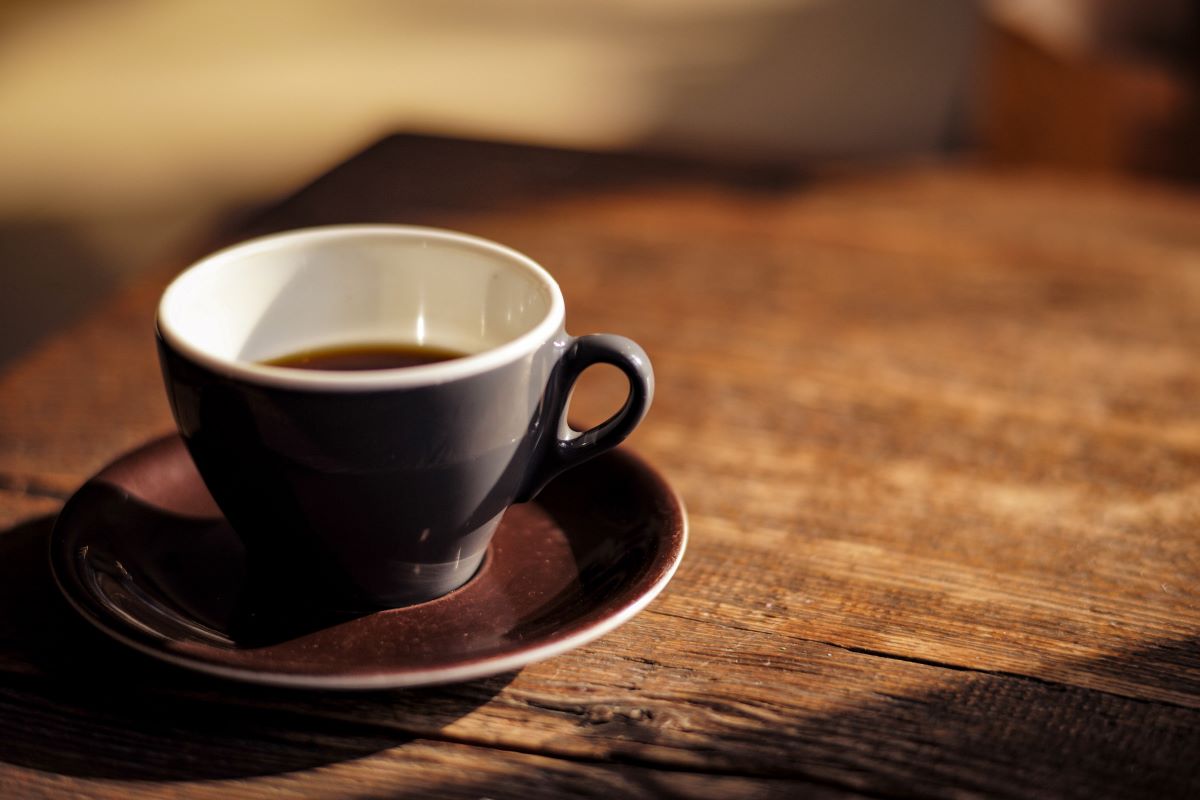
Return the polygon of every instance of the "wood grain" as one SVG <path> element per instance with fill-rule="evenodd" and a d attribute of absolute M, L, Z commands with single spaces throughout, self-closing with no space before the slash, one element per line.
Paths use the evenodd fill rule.
<path fill-rule="evenodd" d="M 0 765 L 0 794 L 22 796 L 444 796 L 448 797 L 1193 796 L 1200 793 L 1200 430 L 1194 411 L 1200 380 L 1200 198 L 1161 186 L 943 165 L 823 175 L 403 137 L 383 142 L 256 220 L 246 233 L 317 223 L 379 220 L 438 224 L 490 236 L 528 252 L 556 274 L 567 298 L 569 330 L 623 332 L 648 348 L 659 380 L 654 410 L 630 443 L 670 476 L 690 507 L 691 549 L 673 584 L 644 614 L 594 644 L 511 675 L 437 690 L 349 695 L 271 691 L 211 681 L 151 663 L 90 632 L 57 598 L 42 557 L 54 508 L 86 476 L 121 451 L 169 427 L 150 338 L 154 302 L 172 269 L 166 269 L 0 375 Z M 573 415 L 597 421 L 620 399 L 620 380 L 595 376 L 574 400 Z"/>

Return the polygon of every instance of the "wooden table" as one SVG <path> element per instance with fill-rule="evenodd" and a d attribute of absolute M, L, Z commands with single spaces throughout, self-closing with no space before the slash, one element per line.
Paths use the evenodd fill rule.
<path fill-rule="evenodd" d="M 318 223 L 399 220 L 463 229 L 514 245 L 548 266 L 564 286 L 571 332 L 616 331 L 640 340 L 652 356 L 660 385 L 652 413 L 629 443 L 671 478 L 690 506 L 691 547 L 672 585 L 638 618 L 589 646 L 509 675 L 439 689 L 348 694 L 261 689 L 199 677 L 127 652 L 75 618 L 50 583 L 43 553 L 56 510 L 82 480 L 115 455 L 171 428 L 151 342 L 156 295 L 187 254 L 11 367 L 0 386 L 0 797 L 461 797 L 1200 796 L 1200 196 L 1161 186 L 939 166 L 821 175 L 395 136 L 373 147 L 239 230 L 237 235 Z M 584 420 L 603 416 L 617 388 L 601 375 L 575 405 Z"/>

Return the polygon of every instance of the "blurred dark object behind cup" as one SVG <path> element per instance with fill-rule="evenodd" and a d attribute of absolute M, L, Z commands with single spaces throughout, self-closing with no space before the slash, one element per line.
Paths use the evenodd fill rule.
<path fill-rule="evenodd" d="M 1039 164 L 1095 172 L 1132 172 L 1190 181 L 1200 178 L 1200 7 L 1189 0 L 1150 0 L 1134 3 L 1105 0 L 994 0 L 989 4 L 981 69 L 977 133 L 979 150 L 988 161 L 1001 164 Z"/>

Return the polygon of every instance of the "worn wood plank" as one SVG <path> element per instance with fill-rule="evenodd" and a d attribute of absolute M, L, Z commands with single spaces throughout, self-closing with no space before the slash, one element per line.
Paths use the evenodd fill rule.
<path fill-rule="evenodd" d="M 335 760 L 346 746 L 346 734 L 304 735 L 281 727 L 273 731 L 277 745 L 266 759 L 260 751 L 238 749 L 246 741 L 235 734 L 222 739 L 219 752 L 205 751 L 203 758 L 224 755 L 231 773 L 249 757 L 258 759 L 250 769 L 279 772 L 255 778 L 223 777 L 222 770 L 198 768 L 199 774 L 216 774 L 218 778 L 180 778 L 178 754 L 155 763 L 164 754 L 151 751 L 136 765 L 117 763 L 84 770 L 88 777 L 68 778 L 33 769 L 22 769 L 0 776 L 0 792 L 7 797 L 38 798 L 118 796 L 124 798 L 228 798 L 235 800 L 269 797 L 338 799 L 363 798 L 425 798 L 454 800 L 592 798 L 775 798 L 809 797 L 820 798 L 860 796 L 844 788 L 794 781 L 653 770 L 637 766 L 594 764 L 446 742 L 415 740 L 397 746 L 387 734 L 352 739 L 355 757 L 318 766 L 298 769 L 282 755 L 289 748 Z M 381 750 L 361 756 L 354 747 L 371 742 Z M 125 747 L 141 747 L 142 737 L 126 737 Z M 197 765 L 185 764 L 184 775 Z M 92 770 L 108 777 L 89 777 Z"/>

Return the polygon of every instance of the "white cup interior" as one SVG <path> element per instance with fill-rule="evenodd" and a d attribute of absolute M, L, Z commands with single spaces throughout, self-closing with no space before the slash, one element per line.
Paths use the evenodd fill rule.
<path fill-rule="evenodd" d="M 495 243 L 453 232 L 405 226 L 337 226 L 266 237 L 215 254 L 186 270 L 168 288 L 159 307 L 159 326 L 165 337 L 208 360 L 253 364 L 312 349 L 358 344 L 421 344 L 477 355 L 538 334 L 550 335 L 561 322 L 561 296 L 552 278 L 535 262 Z"/>

